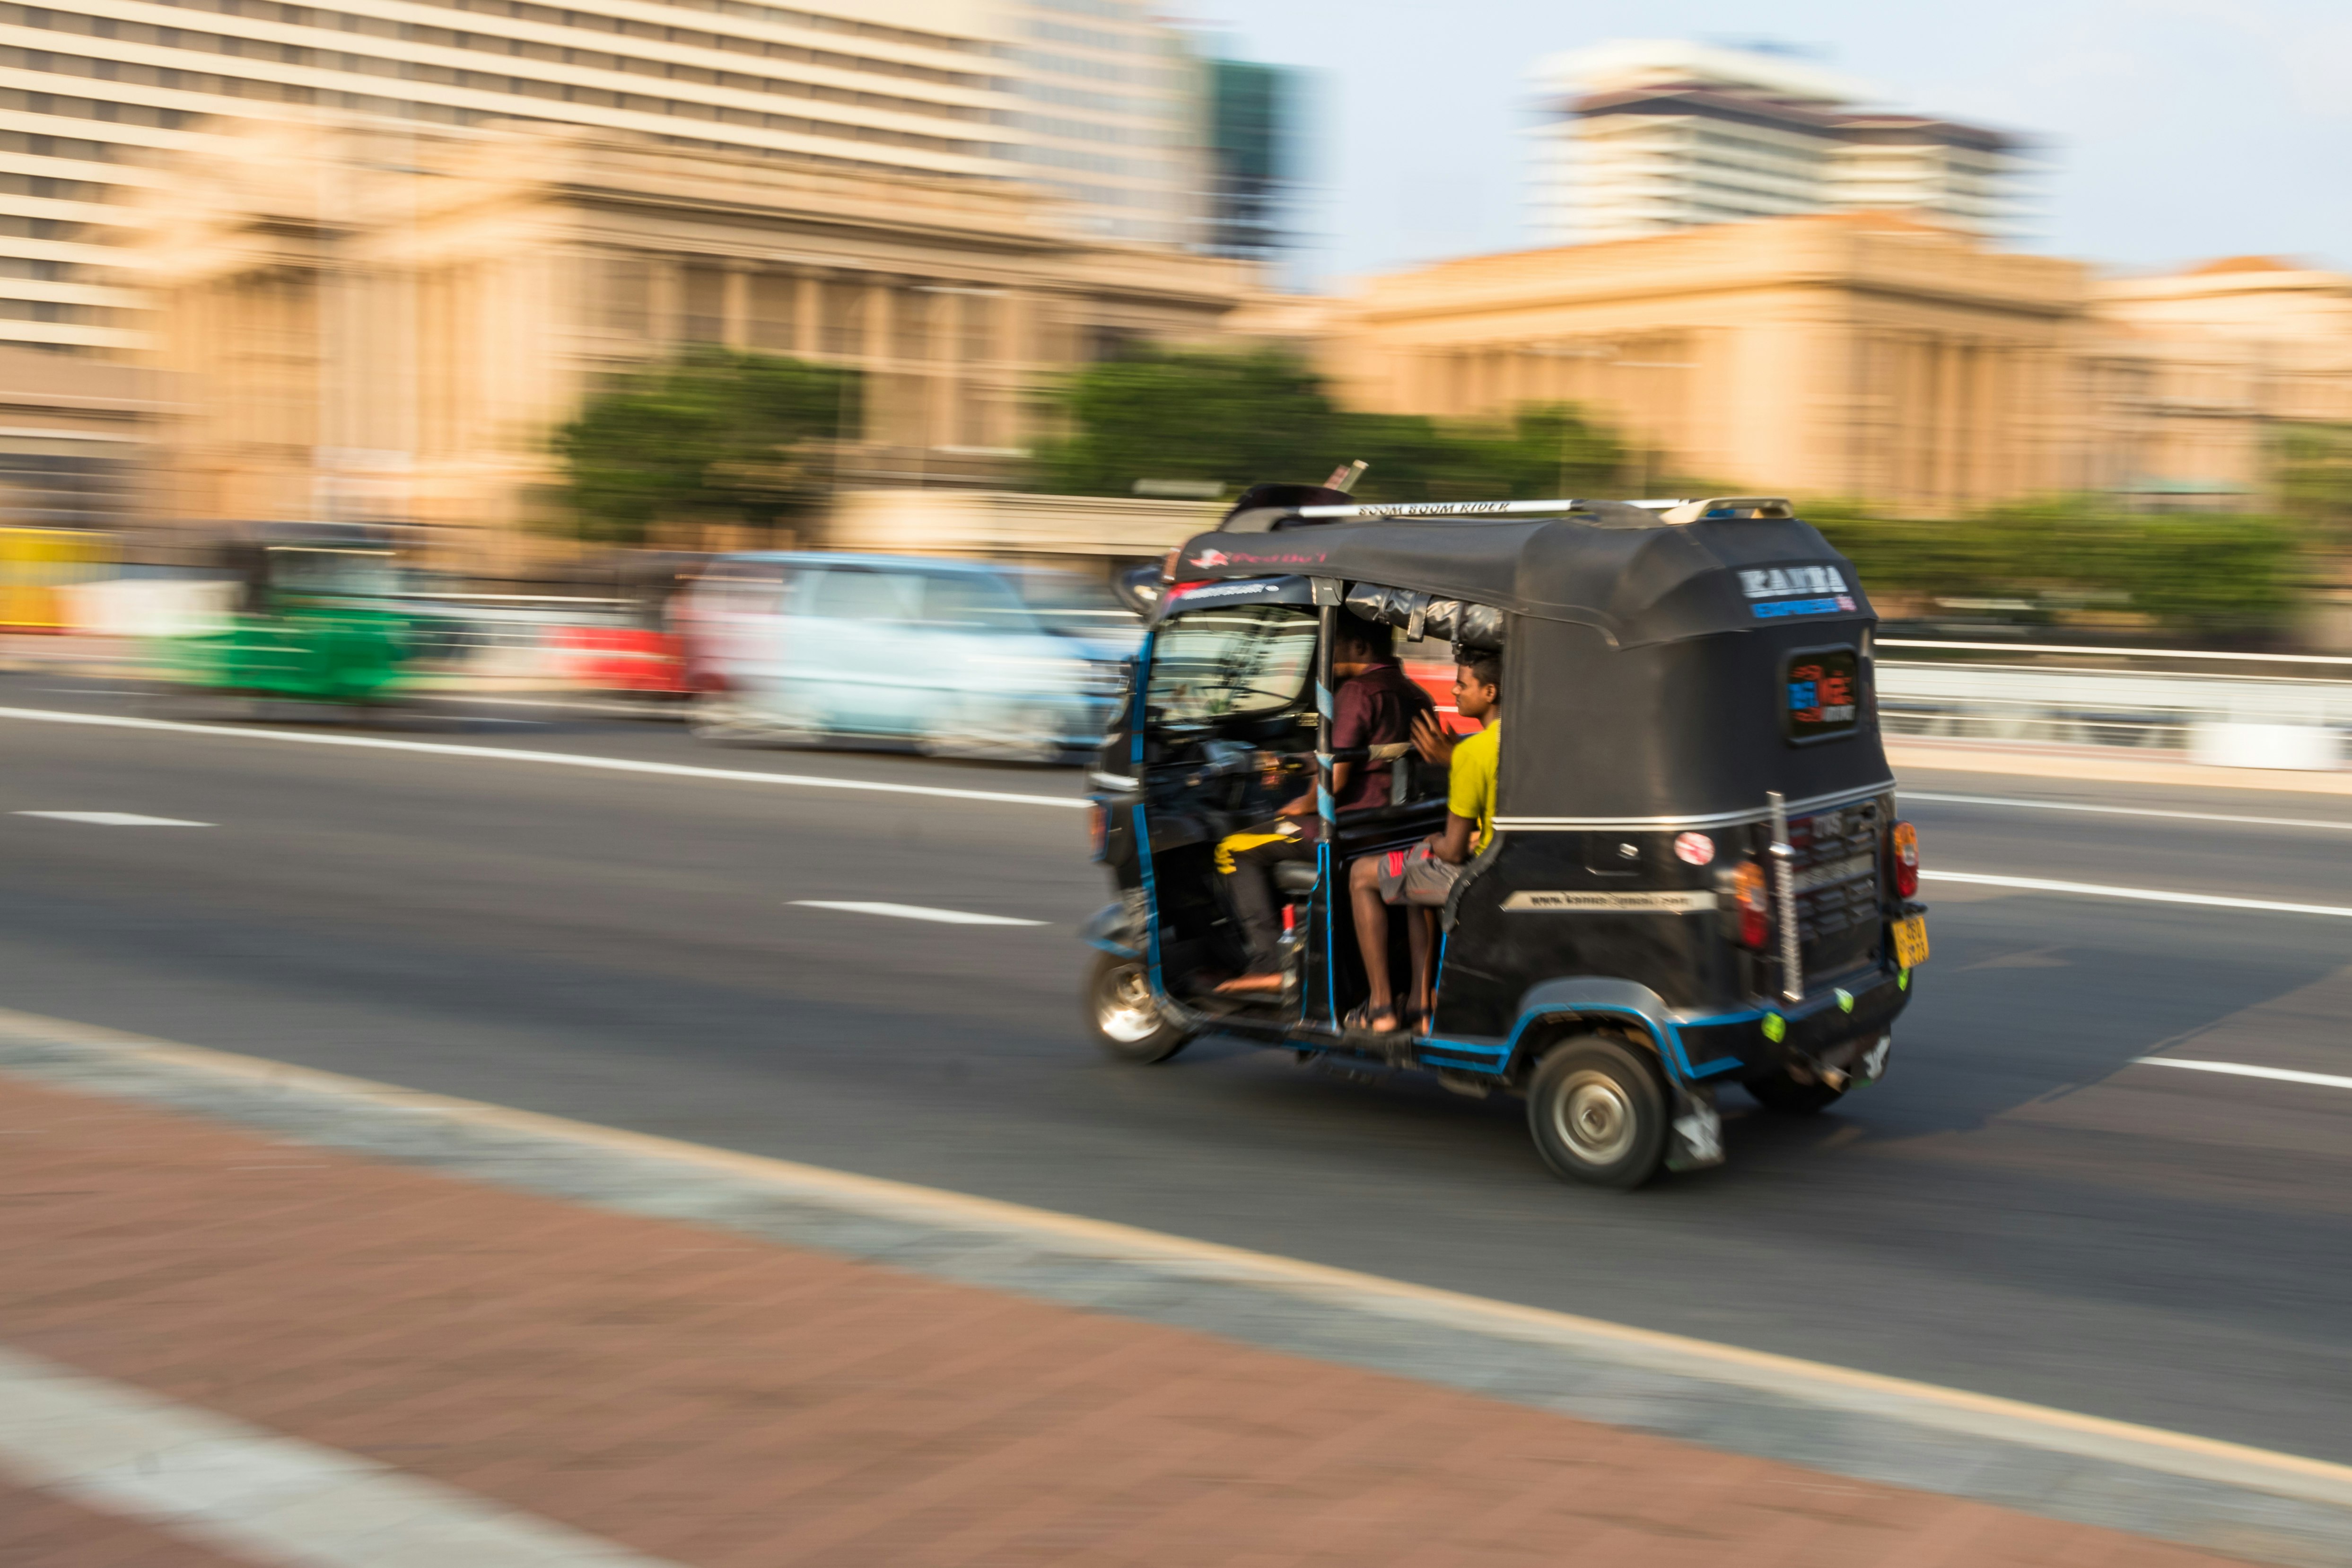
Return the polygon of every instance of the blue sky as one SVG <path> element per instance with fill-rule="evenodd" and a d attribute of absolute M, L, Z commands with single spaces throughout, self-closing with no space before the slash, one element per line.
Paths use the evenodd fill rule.
<path fill-rule="evenodd" d="M 2284 252 L 2352 269 L 2352 0 L 1781 0 L 1769 7 L 1721 0 L 1598 0 L 1541 5 L 1523 0 L 1192 0 L 1184 8 L 1244 58 L 1313 68 L 1321 194 L 1303 275 L 1316 281 L 1525 243 L 1520 226 L 1529 68 L 1541 55 L 1618 37 L 1768 38 L 1809 48 L 1822 63 L 1882 85 L 1893 104 L 2031 133 L 2046 144 L 2041 248 L 2127 270 L 2154 269 L 2222 255 Z"/>

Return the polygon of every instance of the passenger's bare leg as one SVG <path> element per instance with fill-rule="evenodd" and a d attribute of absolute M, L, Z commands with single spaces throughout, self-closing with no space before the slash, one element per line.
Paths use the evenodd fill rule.
<path fill-rule="evenodd" d="M 1358 858 L 1350 867 L 1349 881 L 1359 943 L 1368 982 L 1367 1011 L 1375 1013 L 1394 1008 L 1394 994 L 1388 966 L 1388 908 L 1380 894 L 1376 857 L 1370 855 Z"/>
<path fill-rule="evenodd" d="M 1413 971 L 1411 1008 L 1415 1016 L 1426 1016 L 1433 1008 L 1433 952 L 1434 942 L 1435 911 L 1425 908 L 1413 907 L 1407 910 L 1408 931 Z"/>

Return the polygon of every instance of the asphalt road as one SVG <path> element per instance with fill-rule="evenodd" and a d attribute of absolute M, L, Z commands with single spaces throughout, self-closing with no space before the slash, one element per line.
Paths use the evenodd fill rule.
<path fill-rule="evenodd" d="M 2352 1444 L 2352 1089 L 2136 1066 L 2147 1054 L 2352 1076 L 2352 919 L 1929 883 L 1934 945 L 1885 1083 L 1808 1122 L 1735 1113 L 1727 1167 L 1621 1196 L 1562 1186 L 1541 1172 L 1515 1101 L 1469 1102 L 1411 1077 L 1368 1087 L 1219 1040 L 1150 1069 L 1103 1060 L 1080 1027 L 1076 924 L 1104 900 L 1075 809 L 0 717 L 0 1005 L 604 1122 L 1070 1211 L 1487 1295 L 2345 1461 Z M 2161 790 L 1972 773 L 1905 775 L 1929 868 L 2330 906 L 2352 906 L 2352 800 L 2244 791 Z M 515 708 L 393 731 L 298 730 L 1075 800 L 1076 774 L 855 753 L 717 750 L 668 727 Z M 129 713 L 99 682 L 0 677 L 0 706 Z M 1046 922 L 954 926 L 809 908 L 795 900 L 884 901 Z M 16 813 L 129 812 L 211 826 L 119 826 Z"/>

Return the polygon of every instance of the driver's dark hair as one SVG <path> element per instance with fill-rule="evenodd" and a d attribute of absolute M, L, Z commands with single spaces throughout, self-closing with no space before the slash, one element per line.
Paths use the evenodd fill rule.
<path fill-rule="evenodd" d="M 1395 663 L 1392 631 L 1387 626 L 1370 621 L 1349 611 L 1342 611 L 1337 617 L 1334 639 L 1335 645 L 1354 647 L 1366 652 L 1375 663 Z"/>
<path fill-rule="evenodd" d="M 1496 651 L 1463 648 L 1458 650 L 1457 662 L 1469 672 L 1477 684 L 1492 687 L 1499 696 L 1501 692 L 1501 654 Z"/>

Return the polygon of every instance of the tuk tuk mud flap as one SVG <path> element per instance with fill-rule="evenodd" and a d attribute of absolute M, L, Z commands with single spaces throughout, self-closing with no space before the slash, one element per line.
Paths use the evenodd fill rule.
<path fill-rule="evenodd" d="M 279 1136 L 612 1210 L 698 1225 L 1382 1373 L 1711 1447 L 2181 1542 L 2289 1568 L 2352 1568 L 2352 1468 L 1391 1279 L 1114 1224 L 530 1113 L 49 1018 L 0 1011 L 0 1072 L 66 1089 L 168 1107 Z"/>

